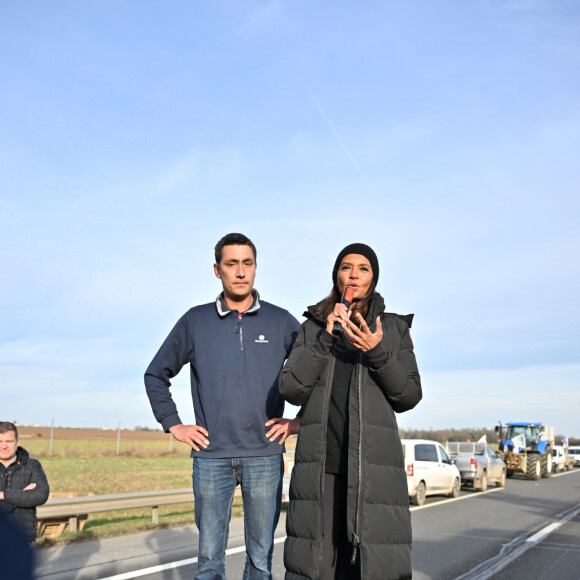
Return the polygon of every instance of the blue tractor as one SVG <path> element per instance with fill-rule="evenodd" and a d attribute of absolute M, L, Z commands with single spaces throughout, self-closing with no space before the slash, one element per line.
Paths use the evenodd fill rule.
<path fill-rule="evenodd" d="M 507 474 L 508 478 L 516 473 L 523 473 L 527 479 L 537 480 L 542 477 L 547 478 L 551 476 L 553 464 L 552 449 L 554 441 L 554 427 L 544 427 L 541 422 L 509 422 L 504 425 L 500 422 L 495 429 L 499 436 L 499 450 L 506 465 Z"/>

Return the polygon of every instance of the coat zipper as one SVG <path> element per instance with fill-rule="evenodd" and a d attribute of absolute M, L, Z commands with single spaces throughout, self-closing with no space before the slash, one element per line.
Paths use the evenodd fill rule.
<path fill-rule="evenodd" d="M 321 498 L 324 498 L 324 484 L 325 474 L 326 452 L 326 440 L 328 424 L 328 412 L 332 389 L 332 384 L 335 366 L 335 358 L 331 357 L 330 361 L 329 376 L 329 380 L 327 383 L 328 388 L 325 400 L 325 406 L 323 410 L 323 418 L 324 432 L 322 440 L 323 440 L 323 454 L 321 478 L 320 482 Z M 320 522 L 320 531 L 319 536 L 322 542 L 324 526 L 323 515 L 321 515 Z M 320 554 L 320 558 L 322 558 L 322 544 L 321 542 Z"/>
<path fill-rule="evenodd" d="M 360 497 L 362 481 L 362 448 L 363 432 L 362 409 L 362 376 L 360 364 L 361 355 L 359 353 L 359 362 L 356 367 L 357 373 L 357 379 L 358 401 L 359 405 L 358 409 L 359 427 L 358 458 L 358 477 L 356 503 L 355 528 L 353 534 L 353 550 L 351 558 L 351 564 L 354 565 L 356 563 L 360 541 Z M 362 561 L 360 562 L 361 572 L 361 576 L 363 576 L 362 565 Z"/>

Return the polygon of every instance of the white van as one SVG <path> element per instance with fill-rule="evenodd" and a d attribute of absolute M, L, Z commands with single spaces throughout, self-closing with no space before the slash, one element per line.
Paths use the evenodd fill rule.
<path fill-rule="evenodd" d="M 457 467 L 452 461 L 443 446 L 435 441 L 416 439 L 402 439 L 404 453 L 409 495 L 412 505 L 424 505 L 426 496 L 444 494 L 453 497 L 459 497 L 461 476 Z"/>
<path fill-rule="evenodd" d="M 573 457 L 575 461 L 574 463 L 575 467 L 580 465 L 580 446 L 571 446 L 569 447 L 568 448 L 568 456 L 569 456 Z"/>

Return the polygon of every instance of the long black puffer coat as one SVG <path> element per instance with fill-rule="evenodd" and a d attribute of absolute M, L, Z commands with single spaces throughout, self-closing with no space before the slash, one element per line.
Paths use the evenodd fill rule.
<path fill-rule="evenodd" d="M 395 413 L 412 409 L 422 398 L 421 384 L 409 331 L 412 316 L 405 317 L 384 313 L 384 300 L 375 292 L 366 320 L 372 332 L 376 331 L 376 317 L 380 314 L 383 331 L 382 345 L 389 354 L 386 364 L 376 369 L 370 367 L 363 352 L 359 353 L 349 387 L 348 480 L 347 519 L 348 537 L 353 539 L 353 551 L 360 560 L 362 579 L 411 578 L 411 550 L 412 536 L 408 492 L 403 454 Z M 322 332 L 326 332 L 325 323 L 313 316 L 311 306 L 290 356 L 279 378 L 279 393 L 291 404 L 304 406 L 296 450 L 295 465 L 292 471 L 284 558 L 287 580 L 320 578 L 319 568 L 322 556 L 322 504 L 329 401 L 335 363 L 332 348 L 328 356 L 319 355 L 313 348 Z"/>
<path fill-rule="evenodd" d="M 37 533 L 37 527 L 36 506 L 43 504 L 47 501 L 49 494 L 49 485 L 43 469 L 39 461 L 29 457 L 28 451 L 18 446 L 15 462 L 6 467 L 0 463 L 0 491 L 4 491 L 4 501 L 0 501 L 0 510 L 7 514 L 24 533 L 30 543 L 35 540 Z M 23 489 L 31 483 L 36 483 L 36 488 L 29 490 Z"/>

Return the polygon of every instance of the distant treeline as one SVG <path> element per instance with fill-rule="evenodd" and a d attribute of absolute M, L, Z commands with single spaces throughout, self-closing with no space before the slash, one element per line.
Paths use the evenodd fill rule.
<path fill-rule="evenodd" d="M 477 441 L 485 434 L 489 444 L 498 444 L 498 435 L 494 429 L 470 427 L 472 428 L 466 428 L 454 429 L 456 428 L 433 430 L 435 429 L 400 429 L 399 431 L 401 438 L 410 439 L 425 439 L 437 441 L 442 443 L 460 441 Z M 574 438 L 569 438 L 568 445 L 580 445 L 580 439 Z M 564 435 L 555 435 L 555 443 L 561 445 L 564 438 Z"/>

